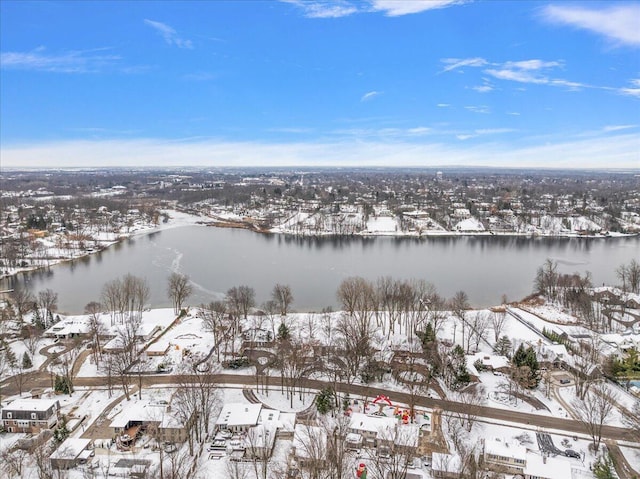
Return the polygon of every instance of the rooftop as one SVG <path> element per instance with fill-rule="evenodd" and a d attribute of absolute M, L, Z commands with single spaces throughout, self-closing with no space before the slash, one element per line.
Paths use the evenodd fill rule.
<path fill-rule="evenodd" d="M 9 404 L 4 407 L 4 410 L 11 411 L 46 411 L 54 405 L 58 403 L 58 399 L 17 399 L 13 401 Z"/>
<path fill-rule="evenodd" d="M 251 426 L 256 425 L 262 408 L 262 404 L 228 403 L 230 404 L 225 404 L 216 423 L 218 425 L 224 425 L 228 427 L 239 426 Z"/>
<path fill-rule="evenodd" d="M 76 438 L 67 438 L 50 456 L 51 459 L 76 459 L 80 455 L 83 450 L 85 450 L 91 441 L 90 439 Z"/>

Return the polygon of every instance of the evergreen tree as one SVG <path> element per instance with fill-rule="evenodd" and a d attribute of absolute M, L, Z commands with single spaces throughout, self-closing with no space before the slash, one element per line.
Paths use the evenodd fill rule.
<path fill-rule="evenodd" d="M 324 415 L 333 410 L 335 406 L 334 401 L 334 392 L 329 388 L 324 388 L 317 394 L 316 399 L 316 406 L 319 413 Z"/>
<path fill-rule="evenodd" d="M 516 368 L 521 368 L 525 367 L 529 370 L 526 376 L 522 381 L 524 386 L 531 389 L 536 388 L 540 380 L 539 367 L 535 351 L 530 345 L 526 349 L 522 343 L 521 343 L 513 357 L 512 362 Z"/>
<path fill-rule="evenodd" d="M 505 334 L 499 338 L 494 347 L 494 352 L 499 355 L 508 356 L 512 348 L 512 344 L 509 338 Z"/>
<path fill-rule="evenodd" d="M 435 331 L 431 323 L 427 323 L 426 327 L 424 332 L 418 332 L 417 335 L 421 339 L 423 348 L 427 348 L 429 344 L 435 342 L 436 338 Z"/>
<path fill-rule="evenodd" d="M 45 329 L 45 324 L 42 318 L 42 316 L 39 308 L 36 307 L 34 313 L 34 325 L 40 329 L 43 330 Z"/>
<path fill-rule="evenodd" d="M 70 434 L 70 432 L 67 427 L 67 422 L 65 416 L 63 416 L 60 425 L 54 430 L 53 435 L 54 441 L 58 444 L 62 443 Z"/>
<path fill-rule="evenodd" d="M 593 472 L 597 479 L 616 479 L 616 474 L 615 474 L 612 461 L 609 455 L 605 458 L 599 458 L 596 462 L 594 466 Z"/>
<path fill-rule="evenodd" d="M 0 344 L 0 348 L 4 353 L 7 364 L 12 368 L 17 367 L 17 359 L 13 351 L 6 341 L 2 339 Z"/>
<path fill-rule="evenodd" d="M 290 336 L 290 332 L 288 326 L 283 322 L 279 325 L 278 332 L 278 339 L 282 341 L 284 341 L 288 340 Z"/>
<path fill-rule="evenodd" d="M 22 359 L 22 368 L 25 369 L 29 369 L 33 366 L 32 361 L 30 357 L 27 352 L 24 352 Z"/>
<path fill-rule="evenodd" d="M 56 375 L 54 386 L 55 393 L 71 394 L 72 390 L 71 384 L 68 378 L 64 377 L 65 376 Z"/>

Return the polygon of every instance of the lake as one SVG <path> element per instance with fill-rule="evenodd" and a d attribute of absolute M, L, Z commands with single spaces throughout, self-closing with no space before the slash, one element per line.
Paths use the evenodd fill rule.
<path fill-rule="evenodd" d="M 345 277 L 358 275 L 373 280 L 380 276 L 424 279 L 433 283 L 441 294 L 449 297 L 461 289 L 467 293 L 473 306 L 482 307 L 498 304 L 503 293 L 512 301 L 531 294 L 536 269 L 548 258 L 558 261 L 560 272 L 590 271 L 595 285 L 618 283 L 614 272 L 618 266 L 640 256 L 640 237 L 590 239 L 584 238 L 459 237 L 401 238 L 302 238 L 279 235 L 264 235 L 245 230 L 195 226 L 184 226 L 135 237 L 102 252 L 71 263 L 57 265 L 48 270 L 23 275 L 3 282 L 2 289 L 12 287 L 15 281 L 26 282 L 34 292 L 49 288 L 59 293 L 59 311 L 80 314 L 88 301 L 99 300 L 101 288 L 105 282 L 128 273 L 146 278 L 151 286 L 151 307 L 170 306 L 166 292 L 167 278 L 172 271 L 188 274 L 193 282 L 195 293 L 188 303 L 194 305 L 222 297 L 230 287 L 245 284 L 255 288 L 258 302 L 266 301 L 275 283 L 290 284 L 294 297 L 294 310 L 315 311 L 327 306 L 338 307 L 334 292 Z"/>

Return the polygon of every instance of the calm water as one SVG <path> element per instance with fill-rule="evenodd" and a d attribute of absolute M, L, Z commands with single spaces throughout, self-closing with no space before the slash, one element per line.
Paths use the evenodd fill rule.
<path fill-rule="evenodd" d="M 170 306 L 166 296 L 167 277 L 173 270 L 188 274 L 195 285 L 195 293 L 188 303 L 195 305 L 222 296 L 230 287 L 245 284 L 255 288 L 259 304 L 267 299 L 275 283 L 290 284 L 294 295 L 294 308 L 300 311 L 318 310 L 326 306 L 336 306 L 335 292 L 342 279 L 356 274 L 371 279 L 386 275 L 396 278 L 420 278 L 432 282 L 443 295 L 449 297 L 459 290 L 465 290 L 474 306 L 487 306 L 499 303 L 502 294 L 514 300 L 530 294 L 536 269 L 548 258 L 558 261 L 561 272 L 591 271 L 594 284 L 616 284 L 615 269 L 633 258 L 640 259 L 640 237 L 599 239 L 543 239 L 479 237 L 412 239 L 403 238 L 305 239 L 273 235 L 262 235 L 243 230 L 189 226 L 155 233 L 129 240 L 97 255 L 18 278 L 17 281 L 27 281 L 34 293 L 47 287 L 59 293 L 59 311 L 80 313 L 87 302 L 99 299 L 102 285 L 107 281 L 128 273 L 147 278 L 151 289 L 151 306 L 156 307 Z M 13 285 L 5 280 L 3 289 Z"/>

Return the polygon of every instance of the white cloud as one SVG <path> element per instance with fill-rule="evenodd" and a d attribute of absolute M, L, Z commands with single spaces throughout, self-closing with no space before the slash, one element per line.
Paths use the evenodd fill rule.
<path fill-rule="evenodd" d="M 466 67 L 474 67 L 478 68 L 489 67 L 483 70 L 484 73 L 496 79 L 523 83 L 540 84 L 567 88 L 571 90 L 575 90 L 583 88 L 596 88 L 585 84 L 569 80 L 554 78 L 550 78 L 545 71 L 563 67 L 562 61 L 545 61 L 537 59 L 524 60 L 520 61 L 509 61 L 502 63 L 491 63 L 482 58 L 477 57 L 475 58 L 462 59 L 448 58 L 442 59 L 441 62 L 446 64 L 441 73 L 447 72 Z M 472 89 L 482 93 L 493 90 L 493 86 L 485 79 L 485 85 L 471 87 Z"/>
<path fill-rule="evenodd" d="M 603 131 L 606 132 L 612 132 L 624 130 L 629 129 L 636 128 L 639 126 L 637 125 L 610 125 L 603 127 Z"/>
<path fill-rule="evenodd" d="M 635 168 L 640 162 L 640 136 L 629 133 L 586 138 L 526 146 L 495 142 L 456 146 L 440 143 L 422 143 L 395 141 L 354 141 L 350 138 L 343 141 L 277 143 L 255 142 L 235 142 L 211 140 L 193 140 L 171 141 L 152 139 L 124 140 L 70 141 L 9 146 L 2 143 L 0 150 L 4 167 L 83 167 L 102 166 L 187 166 L 406 166 L 449 165 L 572 168 Z"/>
<path fill-rule="evenodd" d="M 543 10 L 543 17 L 549 22 L 569 25 L 604 36 L 615 44 L 636 47 L 640 46 L 640 4 L 631 2 L 600 9 L 591 9 L 569 4 L 561 5 L 548 5 Z"/>
<path fill-rule="evenodd" d="M 368 101 L 372 99 L 377 96 L 379 96 L 382 92 L 375 91 L 371 91 L 366 93 L 361 97 L 360 101 L 363 102 Z"/>
<path fill-rule="evenodd" d="M 515 129 L 507 128 L 495 128 L 491 129 L 476 129 L 471 133 L 457 134 L 456 138 L 462 141 L 486 135 L 494 135 L 507 133 L 516 131 Z"/>
<path fill-rule="evenodd" d="M 436 106 L 440 108 L 446 108 L 451 106 L 450 104 L 444 103 L 438 103 Z"/>
<path fill-rule="evenodd" d="M 363 4 L 363 2 L 354 0 L 350 1 L 344 0 L 279 0 L 282 2 L 292 4 L 296 6 L 302 10 L 304 15 L 309 18 L 336 18 L 343 17 L 358 13 L 379 12 L 383 13 L 387 16 L 392 17 L 420 13 L 429 10 L 444 8 L 458 4 L 466 3 L 469 0 L 369 0 L 368 4 Z"/>
<path fill-rule="evenodd" d="M 478 57 L 473 58 L 461 59 L 452 58 L 448 58 L 440 60 L 447 65 L 443 68 L 442 72 L 446 72 L 465 67 L 482 67 L 487 65 L 488 63 L 485 59 Z"/>
<path fill-rule="evenodd" d="M 121 56 L 109 54 L 97 54 L 110 49 L 108 48 L 102 48 L 90 50 L 79 51 L 68 51 L 52 54 L 48 53 L 44 47 L 40 47 L 29 52 L 4 52 L 0 54 L 0 66 L 5 69 L 15 69 L 41 71 L 61 73 L 96 73 L 105 69 L 112 67 L 121 60 Z"/>
<path fill-rule="evenodd" d="M 305 16 L 309 18 L 336 18 L 348 16 L 358 12 L 358 8 L 352 4 L 345 1 L 329 1 L 307 0 L 280 0 L 285 3 L 289 3 L 295 5 L 303 10 Z"/>
<path fill-rule="evenodd" d="M 640 79 L 634 79 L 630 81 L 630 82 L 632 86 L 631 87 L 621 88 L 617 91 L 621 94 L 635 97 L 640 98 Z"/>
<path fill-rule="evenodd" d="M 415 136 L 425 135 L 433 133 L 433 129 L 426 127 L 418 127 L 414 128 L 411 128 L 406 131 L 410 135 L 417 135 Z"/>
<path fill-rule="evenodd" d="M 465 3 L 463 0 L 372 0 L 371 3 L 373 10 L 383 12 L 388 16 L 399 16 L 418 13 L 429 10 L 443 8 L 458 4 Z"/>
<path fill-rule="evenodd" d="M 193 47 L 192 41 L 190 40 L 179 37 L 176 30 L 168 25 L 161 22 L 145 19 L 144 23 L 152 27 L 164 38 L 165 42 L 169 45 L 173 45 L 179 48 L 192 49 Z"/>
<path fill-rule="evenodd" d="M 465 109 L 475 113 L 487 114 L 491 113 L 491 111 L 489 107 L 484 105 L 479 105 L 477 106 L 465 106 Z"/>
<path fill-rule="evenodd" d="M 505 63 L 504 67 L 508 69 L 529 70 L 538 70 L 550 68 L 558 67 L 562 65 L 562 63 L 557 61 L 544 61 L 537 59 L 531 59 L 533 60 L 517 61 L 510 61 Z"/>
<path fill-rule="evenodd" d="M 182 78 L 189 81 L 209 81 L 217 79 L 218 75 L 208 72 L 195 72 L 197 73 L 184 74 Z"/>

